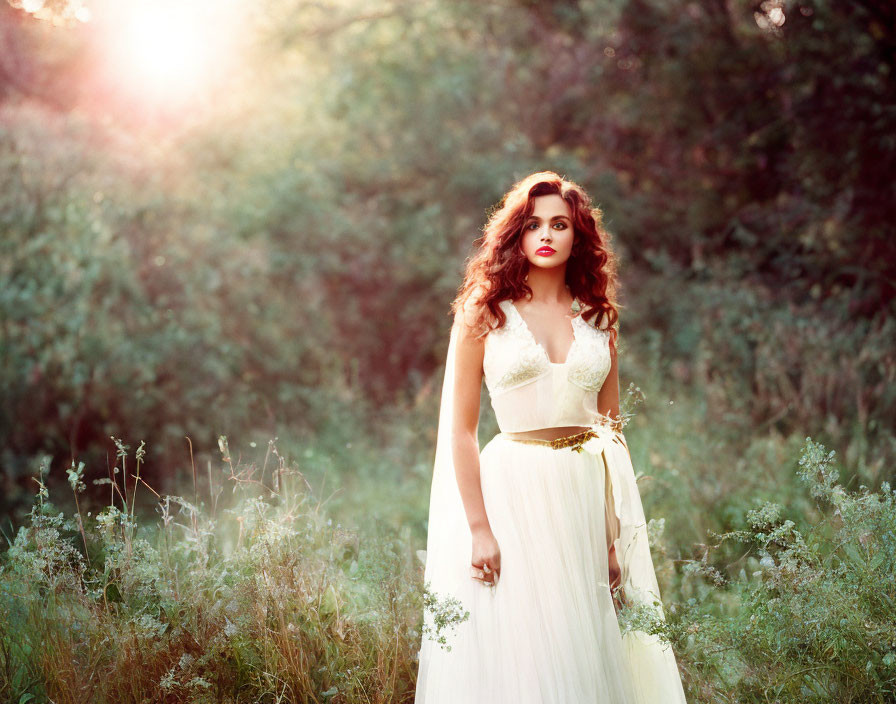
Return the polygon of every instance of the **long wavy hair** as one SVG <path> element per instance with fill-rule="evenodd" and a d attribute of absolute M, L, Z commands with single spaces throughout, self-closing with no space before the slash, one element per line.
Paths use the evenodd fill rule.
<path fill-rule="evenodd" d="M 491 212 L 481 237 L 476 240 L 477 250 L 467 263 L 464 280 L 452 305 L 452 314 L 464 309 L 468 324 L 482 335 L 491 329 L 505 325 L 506 316 L 497 303 L 506 299 L 517 300 L 533 293 L 526 282 L 529 262 L 522 250 L 521 241 L 524 226 L 534 210 L 533 199 L 538 196 L 556 194 L 563 198 L 570 208 L 575 240 L 566 267 L 566 282 L 571 292 L 584 305 L 582 317 L 600 327 L 611 328 L 615 340 L 618 317 L 616 259 L 611 249 L 609 234 L 603 229 L 603 214 L 600 208 L 592 206 L 590 198 L 581 186 L 550 171 L 531 174 L 514 185 Z"/>

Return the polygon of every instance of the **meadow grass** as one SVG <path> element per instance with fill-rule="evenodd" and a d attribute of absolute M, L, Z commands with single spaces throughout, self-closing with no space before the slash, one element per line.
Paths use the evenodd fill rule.
<path fill-rule="evenodd" d="M 340 428 L 322 433 L 316 446 L 269 442 L 258 459 L 234 459 L 226 437 L 219 438 L 220 457 L 202 473 L 193 472 L 178 495 L 158 495 L 140 475 L 144 446 L 133 452 L 118 439 L 115 472 L 94 482 L 109 490 L 109 502 L 94 514 L 85 500 L 85 465 L 73 463 L 67 472 L 69 493 L 52 502 L 47 485 L 47 461 L 37 467 L 34 506 L 0 560 L 0 699 L 19 702 L 412 702 L 420 638 L 439 638 L 464 616 L 462 608 L 425 590 L 423 568 L 433 440 L 427 433 L 433 419 L 421 416 L 410 422 L 388 421 L 378 433 L 346 440 Z M 849 491 L 839 481 L 833 454 L 812 440 L 766 433 L 745 438 L 723 424 L 707 424 L 699 398 L 662 399 L 652 391 L 639 414 L 630 411 L 646 394 L 631 386 L 623 403 L 632 418 L 626 430 L 650 526 L 651 544 L 667 616 L 663 621 L 647 610 L 624 610 L 620 625 L 654 633 L 673 643 L 690 702 L 888 702 L 896 692 L 896 497 L 888 484 Z M 439 631 L 421 634 L 423 607 L 435 610 Z M 156 519 L 136 510 L 140 498 L 153 500 Z M 494 430 L 486 417 L 482 433 Z"/>
<path fill-rule="evenodd" d="M 128 475 L 128 449 L 119 442 L 119 464 L 112 483 L 115 499 L 97 515 L 66 515 L 53 506 L 44 481 L 46 465 L 37 473 L 40 486 L 28 525 L 21 527 L 3 558 L 0 588 L 0 696 L 4 701 L 101 702 L 243 702 L 408 701 L 411 697 L 424 596 L 418 591 L 418 559 L 407 545 L 387 533 L 360 535 L 329 519 L 301 473 L 278 459 L 273 469 L 233 463 L 225 437 L 220 439 L 224 481 L 234 487 L 231 505 L 204 506 L 180 496 L 158 496 L 159 521 L 142 523 L 133 515 L 135 489 L 151 490 L 139 477 L 139 462 Z M 84 489 L 82 464 L 68 471 L 75 496 Z"/>

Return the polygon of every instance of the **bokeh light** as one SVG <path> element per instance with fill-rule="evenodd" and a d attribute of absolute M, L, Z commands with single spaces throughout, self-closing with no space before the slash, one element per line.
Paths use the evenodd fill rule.
<path fill-rule="evenodd" d="M 50 2 L 46 0 L 8 0 L 10 5 L 32 15 L 37 19 L 48 21 L 56 25 L 62 25 L 74 22 L 86 23 L 90 21 L 92 15 L 90 11 L 84 4 L 82 0 L 69 0 Z"/>

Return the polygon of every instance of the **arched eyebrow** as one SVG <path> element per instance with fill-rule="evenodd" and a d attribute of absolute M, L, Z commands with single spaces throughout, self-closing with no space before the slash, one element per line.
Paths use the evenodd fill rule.
<path fill-rule="evenodd" d="M 551 217 L 550 221 L 566 220 L 571 222 L 571 220 L 568 216 L 564 215 L 556 215 Z M 527 221 L 534 220 L 541 221 L 541 218 L 533 214 L 529 217 Z"/>

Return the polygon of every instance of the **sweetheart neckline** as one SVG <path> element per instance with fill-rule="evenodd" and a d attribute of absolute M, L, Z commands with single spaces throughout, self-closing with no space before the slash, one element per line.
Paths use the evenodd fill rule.
<path fill-rule="evenodd" d="M 573 350 L 579 339 L 575 321 L 581 314 L 577 315 L 570 319 L 570 323 L 573 333 L 573 340 L 569 347 L 566 355 L 566 359 L 562 362 L 553 362 L 543 345 L 538 342 L 522 315 L 512 300 L 507 299 L 514 312 L 521 323 L 523 328 L 532 342 L 541 352 L 550 365 L 563 367 L 568 365 L 571 358 Z M 574 304 L 578 300 L 574 298 Z"/>

